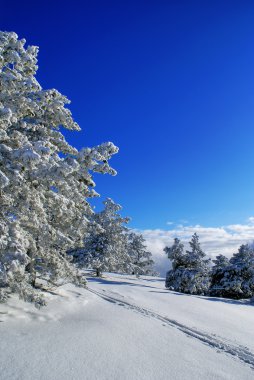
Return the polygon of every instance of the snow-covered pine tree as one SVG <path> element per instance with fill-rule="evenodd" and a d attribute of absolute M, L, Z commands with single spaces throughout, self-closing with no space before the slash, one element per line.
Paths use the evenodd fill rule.
<path fill-rule="evenodd" d="M 170 289 L 173 290 L 180 289 L 182 287 L 180 287 L 182 271 L 184 268 L 184 246 L 178 238 L 175 238 L 174 241 L 173 245 L 170 247 L 165 247 L 164 250 L 171 262 L 172 268 L 167 272 L 165 286 Z"/>
<path fill-rule="evenodd" d="M 186 250 L 186 269 L 184 273 L 185 291 L 186 293 L 195 294 L 199 294 L 203 295 L 208 293 L 210 284 L 210 274 L 211 266 L 210 259 L 207 259 L 205 254 L 202 250 L 200 244 L 198 234 L 194 233 L 190 242 L 189 242 L 191 249 L 190 251 Z"/>
<path fill-rule="evenodd" d="M 43 90 L 36 79 L 38 47 L 32 46 L 25 47 L 25 39 L 19 40 L 15 33 L 1 32 L 0 37 L 0 202 L 0 300 L 5 300 L 9 293 L 16 292 L 22 298 L 38 305 L 43 304 L 39 291 L 34 288 L 36 273 L 46 274 L 48 279 L 54 281 L 59 278 L 80 282 L 79 278 L 65 253 L 68 248 L 80 245 L 87 228 L 87 216 L 92 215 L 92 210 L 86 199 L 96 195 L 91 172 L 116 174 L 114 170 L 107 163 L 112 154 L 117 153 L 117 148 L 111 143 L 105 143 L 97 147 L 84 149 L 78 151 L 66 142 L 60 128 L 78 131 L 79 127 L 73 120 L 70 110 L 64 106 L 70 102 L 55 89 Z"/>
<path fill-rule="evenodd" d="M 211 278 L 210 291 L 210 295 L 218 297 L 224 297 L 224 291 L 223 280 L 224 276 L 229 264 L 229 260 L 226 256 L 219 254 L 221 255 L 216 256 L 216 259 L 212 260 L 214 264 L 211 270 Z"/>
<path fill-rule="evenodd" d="M 75 262 L 82 268 L 90 268 L 95 270 L 97 276 L 101 276 L 102 272 L 128 272 L 130 261 L 128 256 L 127 247 L 128 238 L 127 234 L 128 228 L 124 225 L 129 222 L 129 218 L 120 216 L 119 211 L 123 208 L 108 197 L 104 202 L 104 209 L 100 212 L 93 214 L 90 219 L 89 230 L 84 239 L 84 248 L 71 251 Z"/>
<path fill-rule="evenodd" d="M 164 252 L 165 252 L 172 263 L 172 269 L 175 270 L 184 263 L 184 246 L 178 238 L 175 238 L 174 240 L 174 244 L 170 247 L 166 247 L 164 248 Z"/>
<path fill-rule="evenodd" d="M 147 251 L 147 248 L 145 244 L 145 239 L 141 234 L 137 234 L 133 232 L 128 234 L 128 254 L 130 261 L 129 270 L 131 274 L 136 274 L 137 276 L 142 275 L 154 275 L 155 273 L 154 268 L 153 270 L 154 261 L 152 260 L 152 256 L 151 252 Z"/>
<path fill-rule="evenodd" d="M 174 247 L 164 249 L 170 255 L 178 257 L 178 263 L 176 259 L 173 265 L 175 269 L 173 269 L 167 273 L 166 280 L 166 287 L 181 292 L 191 294 L 207 294 L 209 289 L 210 279 L 210 260 L 205 258 L 205 254 L 201 249 L 198 235 L 194 233 L 190 242 L 191 251 L 186 251 L 186 254 L 182 254 L 182 247 L 180 241 L 175 241 Z"/>
<path fill-rule="evenodd" d="M 237 253 L 232 256 L 229 261 L 229 265 L 225 267 L 224 271 L 224 275 L 221 279 L 220 283 L 222 288 L 222 293 L 223 297 L 238 299 L 243 298 L 251 298 L 254 294 L 254 250 L 247 244 L 243 244 L 245 245 L 241 245 Z"/>

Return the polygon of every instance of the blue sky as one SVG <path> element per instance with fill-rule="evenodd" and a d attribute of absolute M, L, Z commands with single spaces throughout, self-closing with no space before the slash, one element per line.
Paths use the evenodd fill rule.
<path fill-rule="evenodd" d="M 83 132 L 67 134 L 68 140 L 76 147 L 97 145 L 105 141 L 113 141 L 120 149 L 119 154 L 112 159 L 111 164 L 119 172 L 116 177 L 96 176 L 97 190 L 104 198 L 109 196 L 124 207 L 123 213 L 132 217 L 131 226 L 140 229 L 166 229 L 171 227 L 168 223 L 200 225 L 209 227 L 245 223 L 250 216 L 254 215 L 254 73 L 254 1 L 139 1 L 117 2 L 75 1 L 67 2 L 50 2 L 2 1 L 0 18 L 1 30 L 15 31 L 29 43 L 40 46 L 38 79 L 44 88 L 56 88 L 72 100 L 71 109 L 75 119 L 81 126 Z"/>

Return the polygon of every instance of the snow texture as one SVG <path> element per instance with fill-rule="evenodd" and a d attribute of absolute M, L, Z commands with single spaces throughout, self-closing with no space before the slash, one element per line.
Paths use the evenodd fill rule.
<path fill-rule="evenodd" d="M 0 364 L 1 380 L 39 379 L 62 380 L 80 380 L 85 378 L 99 380 L 159 379 L 218 379 L 243 380 L 254 379 L 253 305 L 248 302 L 181 294 L 166 290 L 164 286 L 164 278 L 142 277 L 106 274 L 104 278 L 89 278 L 87 289 L 77 288 L 70 283 L 49 291 L 46 295 L 48 306 L 39 310 L 13 296 L 6 304 L 0 305 L 0 329 L 1 341 Z"/>

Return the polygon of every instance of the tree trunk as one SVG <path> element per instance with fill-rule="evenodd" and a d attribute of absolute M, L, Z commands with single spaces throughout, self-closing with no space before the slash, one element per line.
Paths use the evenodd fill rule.
<path fill-rule="evenodd" d="M 30 261 L 26 266 L 25 269 L 30 275 L 30 284 L 34 287 L 35 287 L 36 279 L 36 272 L 34 266 L 34 261 L 33 257 L 34 257 L 32 250 L 29 249 L 27 252 L 28 257 L 29 255 Z"/>
<path fill-rule="evenodd" d="M 101 273 L 100 268 L 96 268 L 96 277 L 101 277 Z"/>

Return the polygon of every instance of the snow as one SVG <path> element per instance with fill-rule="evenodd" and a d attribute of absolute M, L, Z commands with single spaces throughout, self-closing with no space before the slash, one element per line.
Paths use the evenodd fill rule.
<path fill-rule="evenodd" d="M 1 339 L 0 362 L 0 380 L 7 380 L 71 380 L 92 379 L 105 380 L 182 379 L 253 379 L 254 371 L 253 306 L 246 301 L 238 301 L 179 294 L 165 290 L 163 278 L 127 276 L 107 273 L 101 280 L 90 276 L 87 289 L 79 288 L 69 284 L 65 285 L 46 293 L 48 307 L 38 310 L 32 305 L 19 300 L 14 296 L 5 304 L 0 304 L 0 335 Z"/>

